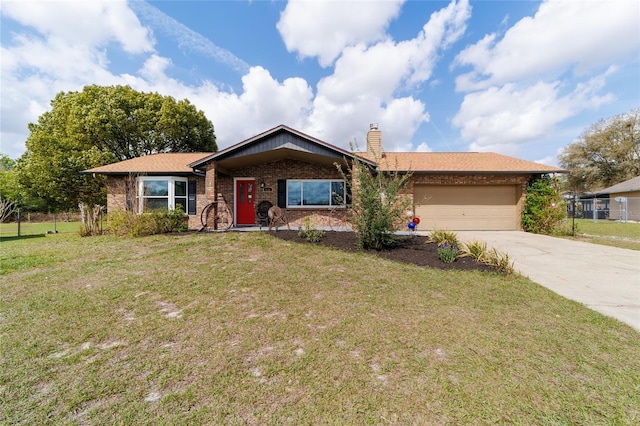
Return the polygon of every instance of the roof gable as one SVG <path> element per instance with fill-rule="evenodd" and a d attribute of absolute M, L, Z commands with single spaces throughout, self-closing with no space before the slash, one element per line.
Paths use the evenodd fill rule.
<path fill-rule="evenodd" d="M 354 159 L 353 153 L 313 137 L 284 125 L 280 125 L 273 128 L 190 164 L 191 167 L 200 168 L 210 161 L 215 161 L 230 167 L 248 163 L 263 162 L 278 158 L 288 158 L 326 163 L 331 164 L 346 158 Z M 376 164 L 369 160 L 365 160 L 372 165 Z"/>

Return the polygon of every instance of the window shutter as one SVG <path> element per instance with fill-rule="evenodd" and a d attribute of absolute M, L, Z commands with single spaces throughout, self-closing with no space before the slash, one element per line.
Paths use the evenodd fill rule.
<path fill-rule="evenodd" d="M 281 179 L 277 181 L 278 189 L 277 203 L 279 208 L 286 208 L 286 181 L 285 179 Z"/>
<path fill-rule="evenodd" d="M 195 215 L 196 213 L 196 181 L 189 181 L 188 184 L 188 205 L 187 209 L 189 215 Z"/>

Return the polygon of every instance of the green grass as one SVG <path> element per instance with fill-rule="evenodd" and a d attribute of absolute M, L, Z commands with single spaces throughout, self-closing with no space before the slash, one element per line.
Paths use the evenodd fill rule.
<path fill-rule="evenodd" d="M 52 222 L 22 222 L 20 226 L 20 235 L 25 237 L 34 236 L 40 236 L 56 230 L 60 233 L 78 233 L 81 227 L 81 222 L 58 222 L 55 224 Z M 0 239 L 5 240 L 18 238 L 18 224 L 14 222 L 12 223 L 0 223 Z"/>
<path fill-rule="evenodd" d="M 591 219 L 576 219 L 575 222 L 577 228 L 576 239 L 593 243 L 598 244 L 636 250 L 640 250 L 640 223 L 622 222 L 603 220 L 599 220 L 595 222 Z"/>
<path fill-rule="evenodd" d="M 640 332 L 557 295 L 522 277 L 474 272 L 444 272 L 395 263 L 367 255 L 287 242 L 259 233 L 190 234 L 129 239 L 105 236 L 82 239 L 72 232 L 39 239 L 8 241 L 0 245 L 4 275 L 0 275 L 0 424 L 410 424 L 637 424 L 640 420 Z"/>

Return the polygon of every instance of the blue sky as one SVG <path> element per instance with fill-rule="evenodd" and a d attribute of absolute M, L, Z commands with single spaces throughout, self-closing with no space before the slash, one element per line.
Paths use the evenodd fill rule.
<path fill-rule="evenodd" d="M 370 123 L 379 123 L 386 151 L 491 151 L 557 166 L 557 154 L 596 121 L 640 107 L 640 3 L 635 0 L 571 1 L 311 1 L 60 1 L 4 0 L 0 3 L 1 67 L 1 152 L 17 159 L 24 152 L 29 123 L 50 108 L 49 102 L 59 91 L 76 91 L 89 84 L 108 85 L 127 84 L 138 90 L 188 99 L 214 123 L 219 147 L 224 148 L 282 123 L 346 149 L 353 143 L 362 149 Z"/>

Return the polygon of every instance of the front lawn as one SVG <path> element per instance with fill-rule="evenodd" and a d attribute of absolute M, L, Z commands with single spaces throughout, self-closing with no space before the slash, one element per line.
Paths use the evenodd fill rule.
<path fill-rule="evenodd" d="M 74 233 L 0 242 L 0 424 L 423 424 L 637 424 L 640 420 L 640 332 L 564 298 L 522 277 L 481 272 L 443 271 L 389 261 L 372 255 L 284 241 L 263 233 L 229 233 L 217 234 L 182 234 L 123 240 L 108 236 L 81 238 Z"/>
<path fill-rule="evenodd" d="M 575 222 L 577 231 L 575 239 L 592 243 L 636 250 L 640 250 L 640 223 L 630 222 L 622 222 L 606 220 L 599 220 L 595 222 L 591 219 L 576 219 Z"/>
<path fill-rule="evenodd" d="M 58 232 L 59 233 L 78 233 L 82 227 L 81 223 L 77 221 L 69 222 L 60 221 L 54 224 L 53 222 L 31 222 L 23 221 L 20 225 L 20 237 L 41 236 L 50 233 Z M 10 223 L 0 223 L 0 240 L 19 239 L 18 234 L 18 222 L 12 222 Z"/>

